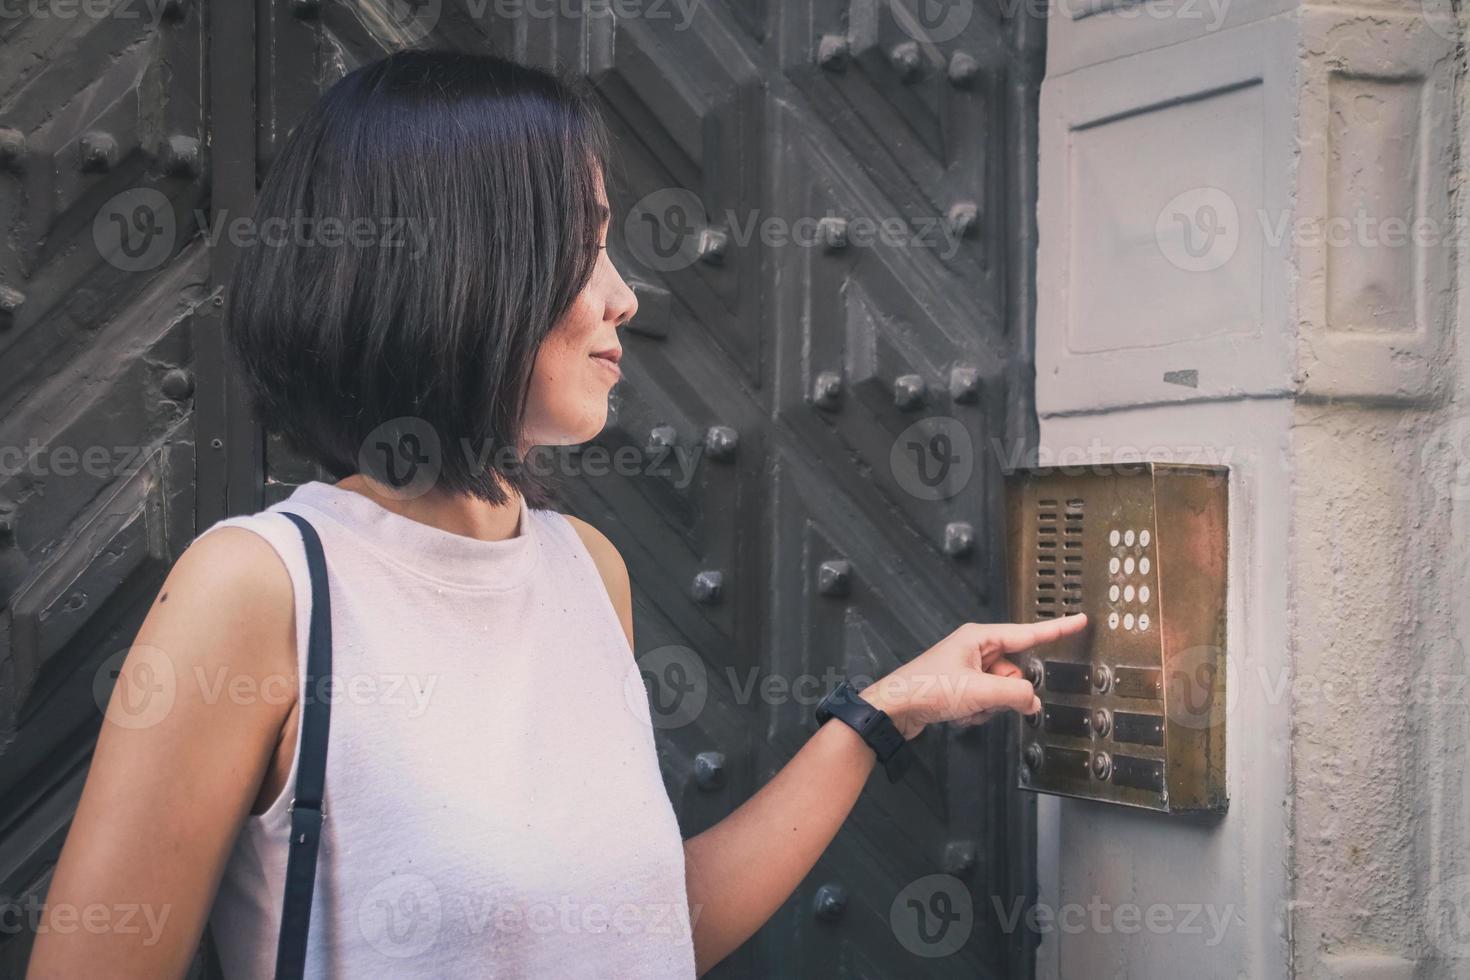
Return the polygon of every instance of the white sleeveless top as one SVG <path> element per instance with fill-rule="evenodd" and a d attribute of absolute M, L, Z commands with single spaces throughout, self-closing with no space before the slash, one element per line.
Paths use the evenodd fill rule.
<path fill-rule="evenodd" d="M 247 528 L 270 542 L 287 567 L 294 587 L 298 666 L 304 678 L 311 597 L 301 533 L 279 510 L 309 519 L 322 539 L 330 583 L 335 662 L 323 827 L 306 963 L 308 977 L 581 977 L 690 978 L 695 971 L 680 832 L 660 774 L 646 696 L 623 629 L 593 560 L 570 523 L 558 513 L 522 507 L 517 537 L 491 543 L 457 535 L 397 515 L 355 492 L 313 481 L 264 512 L 214 524 Z M 268 978 L 275 969 L 295 765 L 283 791 L 263 814 L 247 817 L 223 875 L 210 920 L 227 979 Z"/>

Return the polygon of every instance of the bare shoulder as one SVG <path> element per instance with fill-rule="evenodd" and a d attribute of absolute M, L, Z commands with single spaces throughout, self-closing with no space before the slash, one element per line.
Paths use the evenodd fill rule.
<path fill-rule="evenodd" d="M 570 514 L 562 514 L 576 531 L 601 570 L 606 562 L 607 567 L 619 571 L 622 576 L 626 577 L 626 565 L 619 552 L 610 540 L 599 530 L 591 524 Z"/>
<path fill-rule="evenodd" d="M 235 672 L 262 677 L 295 674 L 294 595 L 289 573 L 273 547 L 259 535 L 240 527 L 223 527 L 210 532 L 190 545 L 173 566 L 138 636 L 138 642 L 183 654 L 188 661 L 215 661 Z"/>
<path fill-rule="evenodd" d="M 566 519 L 578 534 L 597 566 L 612 604 L 622 622 L 631 647 L 633 641 L 631 584 L 625 561 L 613 543 L 599 530 L 589 523 L 571 515 L 563 514 Z"/>
<path fill-rule="evenodd" d="M 234 526 L 214 529 L 186 549 L 168 575 L 120 667 L 76 813 L 49 887 L 48 908 L 62 910 L 123 901 L 173 911 L 145 943 L 134 930 L 79 930 L 59 926 L 39 932 L 31 961 L 31 977 L 96 976 L 98 963 L 109 964 L 108 976 L 184 976 L 242 822 L 259 796 L 296 703 L 294 605 L 289 573 L 269 543 L 252 531 Z"/>

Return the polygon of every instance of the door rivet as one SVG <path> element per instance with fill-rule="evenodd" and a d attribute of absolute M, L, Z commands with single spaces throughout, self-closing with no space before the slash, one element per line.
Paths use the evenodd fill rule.
<path fill-rule="evenodd" d="M 948 523 L 945 528 L 944 539 L 944 552 L 950 557 L 955 559 L 966 557 L 973 553 L 975 541 L 975 533 L 973 525 L 968 522 L 961 521 Z"/>
<path fill-rule="evenodd" d="M 969 365 L 957 365 L 951 370 L 949 387 L 951 398 L 958 403 L 971 403 L 977 400 L 980 384 L 979 371 L 976 367 Z"/>
<path fill-rule="evenodd" d="M 83 172 L 94 173 L 107 173 L 116 164 L 118 149 L 116 141 L 111 134 L 100 131 L 90 131 L 82 135 L 79 142 L 80 156 L 80 168 Z"/>
<path fill-rule="evenodd" d="M 826 410 L 835 410 L 840 407 L 842 395 L 842 384 L 841 377 L 835 372 L 820 372 L 813 381 L 812 400 L 817 407 Z"/>
<path fill-rule="evenodd" d="M 917 42 L 912 40 L 895 45 L 889 52 L 889 62 L 903 81 L 911 81 L 917 74 L 921 65 L 920 51 Z"/>
<path fill-rule="evenodd" d="M 843 35 L 829 34 L 821 37 L 818 45 L 817 60 L 818 65 L 827 71 L 840 71 L 845 68 L 850 52 L 850 46 L 847 37 Z"/>
<path fill-rule="evenodd" d="M 844 559 L 834 559 L 820 563 L 818 574 L 818 592 L 823 595 L 837 597 L 849 595 L 851 588 L 851 563 Z"/>
<path fill-rule="evenodd" d="M 723 576 L 719 570 L 705 570 L 700 572 L 695 576 L 692 588 L 693 597 L 702 604 L 716 604 L 722 599 Z"/>
<path fill-rule="evenodd" d="M 835 921 L 841 917 L 847 905 L 847 895 L 845 890 L 841 885 L 834 883 L 828 883 L 819 887 L 814 898 L 814 912 L 817 918 L 827 921 Z"/>
<path fill-rule="evenodd" d="M 926 388 L 922 376 L 915 374 L 905 374 L 896 378 L 894 382 L 894 405 L 902 410 L 910 410 L 920 406 L 923 402 Z"/>
<path fill-rule="evenodd" d="M 694 773 L 697 786 L 702 790 L 709 791 L 721 788 L 725 783 L 725 766 L 726 760 L 724 754 L 716 751 L 705 751 L 697 754 L 694 763 Z"/>
<path fill-rule="evenodd" d="M 706 434 L 706 441 L 707 451 L 711 459 L 719 461 L 727 461 L 733 458 L 738 446 L 739 438 L 736 430 L 728 426 L 716 425 L 709 428 Z"/>

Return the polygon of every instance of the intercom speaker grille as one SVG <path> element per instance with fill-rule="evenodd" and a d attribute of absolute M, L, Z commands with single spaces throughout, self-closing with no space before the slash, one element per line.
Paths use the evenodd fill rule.
<path fill-rule="evenodd" d="M 1081 498 L 1069 498 L 1066 503 L 1062 540 L 1062 614 L 1067 615 L 1081 612 L 1083 608 L 1082 577 L 1083 572 L 1084 502 Z"/>
<path fill-rule="evenodd" d="M 1083 570 L 1084 500 L 1075 497 L 1067 500 L 1064 507 L 1056 498 L 1038 500 L 1035 607 L 1035 619 L 1048 619 L 1083 611 L 1082 574 Z"/>
<path fill-rule="evenodd" d="M 1035 611 L 1035 619 L 1056 618 L 1059 614 L 1062 573 L 1060 538 L 1058 523 L 1059 514 L 1058 501 L 1054 499 L 1038 500 L 1037 547 Z"/>

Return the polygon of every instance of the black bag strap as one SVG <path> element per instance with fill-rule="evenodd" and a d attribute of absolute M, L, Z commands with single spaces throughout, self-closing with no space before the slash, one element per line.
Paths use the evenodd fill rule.
<path fill-rule="evenodd" d="M 332 638 L 329 586 L 320 538 L 310 523 L 298 515 L 282 511 L 298 528 L 304 541 L 312 598 L 304 695 L 299 714 L 301 731 L 294 797 L 290 804 L 291 828 L 275 977 L 279 980 L 294 980 L 303 977 L 321 831 L 326 814 L 323 803 L 330 717 L 329 685 L 332 666 Z"/>

